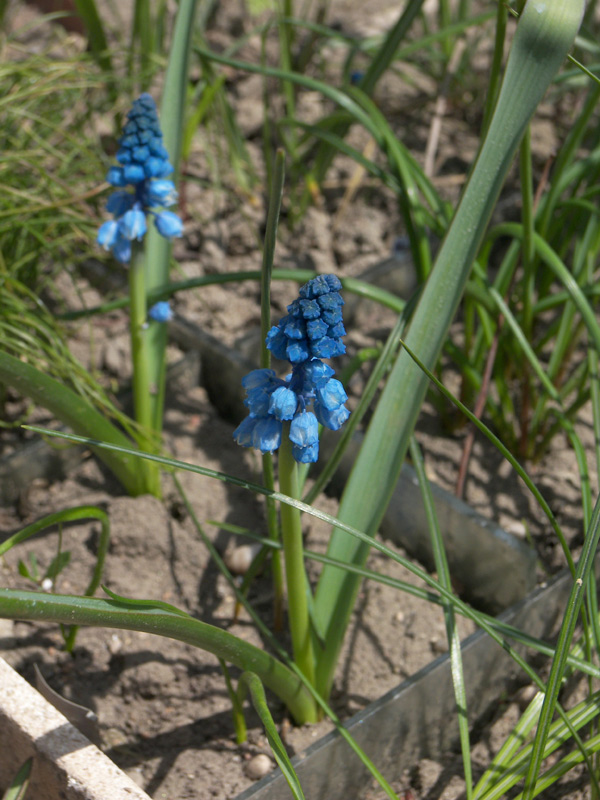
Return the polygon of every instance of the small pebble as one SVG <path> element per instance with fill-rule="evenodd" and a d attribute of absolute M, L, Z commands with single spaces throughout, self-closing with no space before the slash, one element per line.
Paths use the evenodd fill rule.
<path fill-rule="evenodd" d="M 145 782 L 142 770 L 140 767 L 134 767 L 127 771 L 127 775 L 139 786 L 143 789 L 145 785 Z"/>
<path fill-rule="evenodd" d="M 259 543 L 242 545 L 225 554 L 224 560 L 226 565 L 233 574 L 240 575 L 244 575 L 248 570 L 253 560 L 262 547 Z"/>
<path fill-rule="evenodd" d="M 254 780 L 258 780 L 268 774 L 273 768 L 273 763 L 267 755 L 263 754 L 258 754 L 248 761 L 245 766 L 245 770 L 248 777 Z"/>
<path fill-rule="evenodd" d="M 534 684 L 530 684 L 523 687 L 518 691 L 516 698 L 520 709 L 523 711 L 526 709 L 534 698 L 538 690 Z"/>
<path fill-rule="evenodd" d="M 446 638 L 435 637 L 430 640 L 430 645 L 433 652 L 437 654 L 442 654 L 448 652 L 448 643 Z"/>

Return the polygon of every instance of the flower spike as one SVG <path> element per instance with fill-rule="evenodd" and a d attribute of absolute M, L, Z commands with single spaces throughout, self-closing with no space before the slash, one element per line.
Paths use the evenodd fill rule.
<path fill-rule="evenodd" d="M 182 236 L 183 228 L 182 221 L 173 211 L 159 210 L 177 203 L 177 194 L 174 183 L 166 177 L 173 172 L 163 140 L 154 100 L 145 92 L 134 102 L 123 131 L 116 157 L 119 166 L 111 166 L 106 177 L 107 182 L 118 189 L 109 196 L 106 207 L 114 218 L 100 227 L 97 237 L 98 244 L 111 251 L 118 261 L 127 265 L 131 258 L 131 241 L 143 239 L 148 227 L 146 216 L 152 214 L 157 231 L 167 239 Z M 134 191 L 126 191 L 129 186 Z"/>
<path fill-rule="evenodd" d="M 344 302 L 339 293 L 342 284 L 335 275 L 320 275 L 301 287 L 298 298 L 288 308 L 288 314 L 267 333 L 266 344 L 276 358 L 290 362 L 293 371 L 283 379 L 277 378 L 273 369 L 252 370 L 242 381 L 246 394 L 245 404 L 249 410 L 249 415 L 234 432 L 233 436 L 239 445 L 260 449 L 264 453 L 278 449 L 281 443 L 284 422 L 289 422 L 289 438 L 293 445 L 292 452 L 294 459 L 301 463 L 317 462 L 319 449 L 318 428 L 319 423 L 332 430 L 338 430 L 351 414 L 344 405 L 348 398 L 341 383 L 333 377 L 335 371 L 320 359 L 343 354 L 346 348 L 341 339 L 345 332 L 342 320 L 342 307 Z"/>

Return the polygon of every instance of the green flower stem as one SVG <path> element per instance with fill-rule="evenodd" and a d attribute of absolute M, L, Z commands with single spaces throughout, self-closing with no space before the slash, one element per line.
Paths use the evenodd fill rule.
<path fill-rule="evenodd" d="M 145 283 L 145 260 L 143 247 L 133 241 L 131 262 L 129 272 L 129 303 L 131 354 L 133 378 L 134 411 L 136 421 L 140 427 L 139 441 L 140 447 L 151 452 L 156 452 L 156 438 L 153 434 L 153 427 L 151 399 L 152 389 L 150 382 L 148 355 L 146 290 Z M 160 473 L 158 467 L 154 466 L 147 472 L 149 491 L 156 496 L 160 496 Z"/>
<path fill-rule="evenodd" d="M 281 506 L 282 537 L 288 598 L 288 612 L 294 659 L 296 663 L 309 682 L 314 685 L 314 660 L 308 606 L 307 593 L 309 589 L 304 565 L 301 515 L 298 509 L 285 504 Z M 289 424 L 285 422 L 279 452 L 279 474 L 280 492 L 297 500 L 300 496 L 297 464 L 292 455 L 292 447 L 289 437 Z"/>
<path fill-rule="evenodd" d="M 289 668 L 269 654 L 226 631 L 195 619 L 167 604 L 148 601 L 129 601 L 125 599 L 101 599 L 0 589 L 0 617 L 12 619 L 44 621 L 85 626 L 104 627 L 145 632 L 172 638 L 206 650 L 241 669 L 254 672 L 287 706 L 298 724 L 314 720 L 314 700 L 299 678 Z"/>
<path fill-rule="evenodd" d="M 219 661 L 224 677 L 228 694 L 232 705 L 232 713 L 237 744 L 241 744 L 247 741 L 247 728 L 243 711 L 243 700 L 236 691 L 233 686 L 229 670 L 224 660 L 219 657 Z"/>
<path fill-rule="evenodd" d="M 283 629 L 284 583 L 282 562 L 279 550 L 274 549 L 271 555 L 271 568 L 274 594 L 273 609 L 273 622 L 274 630 L 279 631 Z M 266 497 L 265 501 L 267 516 L 267 526 L 269 533 L 269 538 L 275 542 L 279 542 L 279 519 L 275 502 L 271 497 Z M 273 459 L 271 453 L 265 453 L 262 457 L 264 483 L 266 488 L 273 490 L 275 486 Z"/>

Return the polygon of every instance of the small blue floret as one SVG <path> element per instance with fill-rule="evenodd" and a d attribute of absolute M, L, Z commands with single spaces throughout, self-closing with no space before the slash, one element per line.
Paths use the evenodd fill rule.
<path fill-rule="evenodd" d="M 164 323 L 170 321 L 173 317 L 169 301 L 160 301 L 151 306 L 148 312 L 148 317 L 157 322 Z"/>
<path fill-rule="evenodd" d="M 296 412 L 298 404 L 298 397 L 294 391 L 284 386 L 280 386 L 271 394 L 269 404 L 268 413 L 280 420 L 292 420 Z"/>
<path fill-rule="evenodd" d="M 155 215 L 155 225 L 158 231 L 163 237 L 168 238 L 180 237 L 183 232 L 183 225 L 181 220 L 177 214 L 169 211 L 163 211 Z"/>
<path fill-rule="evenodd" d="M 118 223 L 113 220 L 105 222 L 101 226 L 97 235 L 97 243 L 106 250 L 110 250 L 114 245 L 117 239 L 118 233 Z"/>

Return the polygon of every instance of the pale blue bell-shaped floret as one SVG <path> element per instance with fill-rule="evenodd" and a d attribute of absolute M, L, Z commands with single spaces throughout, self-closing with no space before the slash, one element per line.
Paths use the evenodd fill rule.
<path fill-rule="evenodd" d="M 311 356 L 308 346 L 307 340 L 303 339 L 297 340 L 293 339 L 288 341 L 286 348 L 286 358 L 293 364 L 297 364 L 305 361 Z"/>
<path fill-rule="evenodd" d="M 247 391 L 244 403 L 255 416 L 263 417 L 268 415 L 269 411 L 271 395 L 273 390 L 273 386 L 258 386 Z"/>
<path fill-rule="evenodd" d="M 151 306 L 148 312 L 148 317 L 157 322 L 164 323 L 170 321 L 172 318 L 172 310 L 168 301 L 160 301 Z"/>
<path fill-rule="evenodd" d="M 335 409 L 346 402 L 348 398 L 343 386 L 339 380 L 335 379 L 329 379 L 326 384 L 316 389 L 316 394 L 318 401 L 326 410 L 330 411 Z"/>
<path fill-rule="evenodd" d="M 271 394 L 268 412 L 280 420 L 290 420 L 294 417 L 298 404 L 298 397 L 294 391 L 281 385 Z"/>
<path fill-rule="evenodd" d="M 258 418 L 254 427 L 252 446 L 264 453 L 271 452 L 271 453 L 279 448 L 281 444 L 282 428 L 282 422 L 273 417 L 268 417 Z"/>
<path fill-rule="evenodd" d="M 314 405 L 314 411 L 319 423 L 333 431 L 339 430 L 349 417 L 350 413 L 347 408 L 343 405 L 340 406 L 331 410 L 326 409 L 317 401 Z"/>
<path fill-rule="evenodd" d="M 252 415 L 248 415 L 233 432 L 233 439 L 240 445 L 246 447 L 253 447 L 253 437 L 254 429 L 258 420 Z"/>
<path fill-rule="evenodd" d="M 273 326 L 266 335 L 266 345 L 275 357 L 281 360 L 286 360 L 287 356 L 286 347 L 287 349 L 288 340 L 278 326 Z"/>
<path fill-rule="evenodd" d="M 168 238 L 180 237 L 183 232 L 183 223 L 177 214 L 169 211 L 164 211 L 157 214 L 155 218 L 155 225 L 158 231 L 163 237 Z"/>
<path fill-rule="evenodd" d="M 146 221 L 146 217 L 143 211 L 138 208 L 133 208 L 125 213 L 118 221 L 119 234 L 124 238 L 130 240 L 136 239 L 140 241 L 146 233 L 147 228 Z"/>
<path fill-rule="evenodd" d="M 267 386 L 276 376 L 274 370 L 265 368 L 252 370 L 242 378 L 242 385 L 247 391 L 261 386 Z"/>
<path fill-rule="evenodd" d="M 131 259 L 131 242 L 123 237 L 119 235 L 116 240 L 112 248 L 112 252 L 117 261 L 123 264 L 128 264 Z"/>
<path fill-rule="evenodd" d="M 106 250 L 110 250 L 116 243 L 118 235 L 118 223 L 113 219 L 102 224 L 98 231 L 96 242 Z"/>
<path fill-rule="evenodd" d="M 178 196 L 174 183 L 166 179 L 151 180 L 147 189 L 147 204 L 149 207 L 160 206 L 169 206 L 173 205 L 177 202 Z"/>
<path fill-rule="evenodd" d="M 318 422 L 316 417 L 311 411 L 303 411 L 295 416 L 290 425 L 290 430 L 289 437 L 292 442 L 302 448 L 311 446 L 318 443 Z"/>
<path fill-rule="evenodd" d="M 300 463 L 315 463 L 318 461 L 319 451 L 319 444 L 318 442 L 313 445 L 305 447 L 300 447 L 296 445 L 293 445 L 292 452 L 293 458 Z"/>

